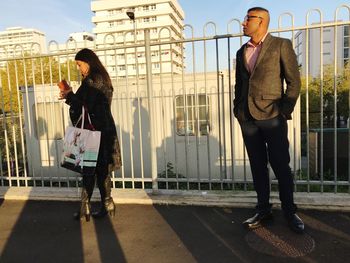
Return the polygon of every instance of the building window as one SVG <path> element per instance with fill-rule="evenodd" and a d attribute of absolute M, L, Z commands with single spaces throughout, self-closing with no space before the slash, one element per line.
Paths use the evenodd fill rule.
<path fill-rule="evenodd" d="M 149 10 L 149 6 L 147 5 L 145 6 L 143 6 L 143 11 L 148 11 Z"/>
<path fill-rule="evenodd" d="M 206 114 L 210 112 L 209 97 L 202 94 L 196 95 L 185 95 L 187 96 L 180 95 L 175 98 L 176 104 L 176 127 L 177 135 L 182 136 L 187 135 L 191 136 L 202 135 L 207 135 L 210 130 L 210 123 L 209 116 Z"/>
<path fill-rule="evenodd" d="M 116 67 L 114 66 L 108 66 L 108 72 L 111 73 L 116 71 Z"/>
<path fill-rule="evenodd" d="M 114 62 L 115 58 L 115 55 L 109 55 L 109 56 L 108 60 Z"/>
<path fill-rule="evenodd" d="M 156 4 L 152 4 L 154 5 L 150 5 L 150 9 L 153 10 L 157 9 L 156 8 Z"/>
<path fill-rule="evenodd" d="M 142 20 L 146 23 L 150 22 L 150 17 L 146 17 Z"/>
<path fill-rule="evenodd" d="M 127 55 L 128 59 L 133 59 L 131 60 L 135 59 L 136 55 L 135 57 L 135 53 L 132 53 Z"/>
<path fill-rule="evenodd" d="M 63 138 L 64 130 L 63 118 L 63 114 L 61 106 L 61 103 L 57 102 L 51 102 L 47 103 L 37 103 L 37 111 L 35 111 L 35 105 L 33 105 L 33 109 L 34 119 L 36 120 L 35 133 L 35 137 L 39 140 L 59 140 Z M 37 112 L 37 115 L 34 113 Z"/>
<path fill-rule="evenodd" d="M 348 59 L 349 57 L 349 48 L 345 48 L 344 51 L 344 59 Z"/>
<path fill-rule="evenodd" d="M 119 67 L 119 71 L 125 71 L 126 70 L 126 66 L 124 65 L 120 65 Z"/>

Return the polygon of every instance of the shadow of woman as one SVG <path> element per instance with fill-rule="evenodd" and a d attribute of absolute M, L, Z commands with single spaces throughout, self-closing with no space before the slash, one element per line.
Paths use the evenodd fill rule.
<path fill-rule="evenodd" d="M 96 233 L 97 240 L 101 261 L 102 262 L 116 262 L 120 263 L 127 262 L 122 248 L 118 239 L 117 230 L 118 210 L 115 218 L 106 217 L 102 219 L 98 220 L 94 220 L 95 229 Z"/>
<path fill-rule="evenodd" d="M 8 232 L 2 231 L 2 238 L 0 241 L 0 262 L 74 262 L 76 263 L 89 261 L 94 262 L 126 262 L 125 258 L 117 237 L 114 224 L 115 219 L 111 220 L 107 218 L 99 221 L 92 222 L 76 221 L 71 216 L 76 209 L 77 202 L 51 201 L 6 201 L 0 209 L 1 213 L 0 222 L 0 228 L 4 231 L 4 225 L 12 225 L 8 222 L 14 222 L 13 226 L 6 228 Z"/>

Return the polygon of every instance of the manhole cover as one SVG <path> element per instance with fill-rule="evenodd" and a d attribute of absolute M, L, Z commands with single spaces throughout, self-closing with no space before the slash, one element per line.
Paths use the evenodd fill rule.
<path fill-rule="evenodd" d="M 270 227 L 262 227 L 251 231 L 247 234 L 245 238 L 249 246 L 258 251 L 262 253 L 278 257 L 292 257 L 294 258 L 303 256 L 309 253 L 313 250 L 315 246 L 315 242 L 312 237 L 307 234 L 300 235 L 292 232 L 284 226 L 272 226 Z"/>

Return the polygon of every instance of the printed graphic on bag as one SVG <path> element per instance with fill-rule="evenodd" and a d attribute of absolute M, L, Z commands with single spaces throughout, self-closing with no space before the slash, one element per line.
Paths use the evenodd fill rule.
<path fill-rule="evenodd" d="M 63 151 L 61 163 L 61 166 L 79 173 L 86 174 L 93 174 L 96 166 L 99 148 L 100 143 L 100 139 L 101 133 L 98 131 L 92 131 L 78 128 L 74 127 L 68 127 L 66 131 L 63 147 Z"/>

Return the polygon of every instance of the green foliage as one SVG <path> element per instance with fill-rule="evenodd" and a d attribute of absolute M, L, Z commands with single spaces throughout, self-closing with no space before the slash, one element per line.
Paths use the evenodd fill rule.
<path fill-rule="evenodd" d="M 55 85 L 62 78 L 68 79 L 68 75 L 71 81 L 78 80 L 78 72 L 74 62 L 68 61 L 59 65 L 57 61 L 51 57 L 41 57 L 39 58 L 27 58 L 9 61 L 7 63 L 4 67 L 0 68 L 0 83 L 1 91 L 0 98 L 1 112 L 21 112 L 22 104 L 19 92 L 19 87 L 30 86 L 34 86 L 40 84 Z"/>
<path fill-rule="evenodd" d="M 0 158 L 3 166 L 7 166 L 7 161 L 13 161 L 17 155 L 19 167 L 23 166 L 23 150 L 21 144 L 21 130 L 19 116 L 23 114 L 23 107 L 22 98 L 19 87 L 41 85 L 55 85 L 61 79 L 70 76 L 70 80 L 78 80 L 78 72 L 74 62 L 68 61 L 60 65 L 57 60 L 51 57 L 29 58 L 25 58 L 8 61 L 0 68 L 0 119 L 1 123 L 0 144 Z M 4 167 L 5 171 L 8 168 Z M 23 116 L 22 121 L 23 124 Z"/>
<path fill-rule="evenodd" d="M 171 189 L 188 190 L 188 183 L 186 182 L 167 182 L 161 181 L 163 182 L 158 182 L 158 188 L 161 189 Z M 158 178 L 187 178 L 181 174 L 174 172 L 174 167 L 172 163 L 167 161 L 166 170 L 162 171 L 163 172 L 158 173 Z"/>
<path fill-rule="evenodd" d="M 181 174 L 176 174 L 174 171 L 174 167 L 172 163 L 170 162 L 168 162 L 166 166 L 167 166 L 166 170 L 165 170 L 160 173 L 158 173 L 158 178 L 184 178 L 186 177 Z"/>
<path fill-rule="evenodd" d="M 10 162 L 15 160 L 15 156 L 17 156 L 18 164 L 20 168 L 23 167 L 23 150 L 21 144 L 21 131 L 19 123 L 19 116 L 10 115 L 6 118 L 3 116 L 1 116 L 1 128 L 2 132 L 0 134 L 0 153 L 1 165 L 3 165 L 3 168 L 6 172 L 7 168 L 7 161 L 9 160 Z"/>
<path fill-rule="evenodd" d="M 329 65 L 324 68 L 323 80 L 319 77 L 310 79 L 308 84 L 309 108 L 309 128 L 312 129 L 321 127 L 321 107 L 323 108 L 323 128 L 333 127 L 334 119 L 335 117 L 339 118 L 341 116 L 346 120 L 349 116 L 349 97 L 350 75 L 350 68 L 348 64 L 341 72 L 340 71 L 335 79 L 334 74 L 334 67 Z M 301 119 L 302 131 L 306 131 L 306 96 L 307 92 L 306 87 L 306 77 L 302 78 L 301 99 Z M 337 116 L 334 116 L 335 86 L 336 86 L 337 97 L 336 101 L 337 109 Z M 337 85 L 333 85 L 335 81 Z M 321 106 L 321 101 L 323 102 L 323 105 Z M 323 91 L 321 94 L 321 87 Z M 323 100 L 321 97 L 323 94 Z"/>

